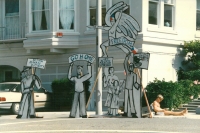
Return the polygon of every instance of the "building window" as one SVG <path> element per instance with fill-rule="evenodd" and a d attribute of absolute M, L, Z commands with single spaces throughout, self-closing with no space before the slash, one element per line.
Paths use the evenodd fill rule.
<path fill-rule="evenodd" d="M 59 29 L 68 30 L 73 30 L 74 28 L 74 19 L 75 15 L 74 4 L 74 0 L 59 0 Z"/>
<path fill-rule="evenodd" d="M 173 2 L 172 0 L 164 0 L 164 26 L 167 27 L 172 27 L 173 25 L 173 19 L 172 15 L 173 11 L 173 5 L 174 7 Z"/>
<path fill-rule="evenodd" d="M 9 39 L 12 35 L 12 37 L 18 35 L 19 35 L 19 0 L 5 0 L 5 15 L 6 33 L 7 39 L 9 35 Z"/>
<path fill-rule="evenodd" d="M 200 30 L 200 0 L 197 0 L 197 5 L 196 9 L 197 7 L 196 14 L 196 30 Z"/>
<path fill-rule="evenodd" d="M 96 8 L 97 8 L 96 4 L 96 0 L 89 0 L 89 18 L 90 16 L 89 25 L 91 26 L 96 25 Z M 102 0 L 102 25 L 106 25 L 105 22 L 106 8 L 106 0 Z"/>
<path fill-rule="evenodd" d="M 174 6 L 174 0 L 149 0 L 149 24 L 155 25 L 159 25 L 159 27 L 173 27 L 173 22 Z M 165 15 L 163 16 L 160 15 Z"/>
<path fill-rule="evenodd" d="M 157 19 L 158 5 L 158 0 L 153 0 L 155 1 L 149 1 L 149 24 L 152 24 L 157 25 Z"/>
<path fill-rule="evenodd" d="M 112 0 L 112 5 L 116 4 L 117 3 L 122 1 L 122 0 Z M 124 11 L 125 14 L 130 14 L 130 10 L 130 6 L 129 6 L 129 8 Z M 129 2 L 129 0 L 123 0 L 124 4 L 125 2 L 128 6 L 129 5 L 131 4 Z"/>
<path fill-rule="evenodd" d="M 49 4 L 49 0 L 32 0 L 32 20 L 33 26 L 32 24 L 33 31 L 45 30 L 49 30 L 50 28 L 50 20 L 49 16 L 50 18 Z"/>

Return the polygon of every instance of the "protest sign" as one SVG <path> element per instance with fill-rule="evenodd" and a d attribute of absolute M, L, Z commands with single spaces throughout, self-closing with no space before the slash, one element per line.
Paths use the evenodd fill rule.
<path fill-rule="evenodd" d="M 28 59 L 27 62 L 27 66 L 38 68 L 43 69 L 45 68 L 46 60 L 42 59 Z"/>
<path fill-rule="evenodd" d="M 71 63 L 75 61 L 86 61 L 92 63 L 93 63 L 95 59 L 92 55 L 86 54 L 76 54 L 69 57 L 69 63 Z"/>
<path fill-rule="evenodd" d="M 99 60 L 99 67 L 112 67 L 113 65 L 113 58 L 111 57 L 100 57 Z"/>

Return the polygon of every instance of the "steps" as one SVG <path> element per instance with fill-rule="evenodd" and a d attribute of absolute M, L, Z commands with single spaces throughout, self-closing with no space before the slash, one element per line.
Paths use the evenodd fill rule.
<path fill-rule="evenodd" d="M 196 113 L 196 109 L 199 105 L 200 107 L 200 98 L 196 99 L 195 99 L 187 104 L 183 104 L 182 107 L 181 107 L 177 109 L 182 110 L 186 108 L 187 108 L 188 112 L 191 113 Z"/>

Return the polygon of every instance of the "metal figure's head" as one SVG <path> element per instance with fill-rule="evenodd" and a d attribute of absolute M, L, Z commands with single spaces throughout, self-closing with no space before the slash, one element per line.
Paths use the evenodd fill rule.
<path fill-rule="evenodd" d="M 115 14 L 113 14 L 110 16 L 110 20 L 112 26 L 115 22 Z"/>
<path fill-rule="evenodd" d="M 113 85 L 114 86 L 119 86 L 119 81 L 118 80 L 114 80 Z"/>
<path fill-rule="evenodd" d="M 108 72 L 110 73 L 108 74 L 114 73 L 114 67 L 109 67 Z"/>
<path fill-rule="evenodd" d="M 22 73 L 21 71 L 21 76 L 22 78 L 26 77 L 30 77 L 28 76 L 32 75 L 32 71 L 31 67 L 25 66 L 24 67 Z"/>
<path fill-rule="evenodd" d="M 83 66 L 78 65 L 77 68 L 77 72 L 78 76 L 82 76 L 83 74 L 82 70 L 83 72 Z"/>

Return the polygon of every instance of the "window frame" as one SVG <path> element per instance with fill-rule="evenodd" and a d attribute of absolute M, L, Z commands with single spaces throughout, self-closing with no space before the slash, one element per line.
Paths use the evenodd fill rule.
<path fill-rule="evenodd" d="M 159 10 L 161 9 L 159 9 L 160 5 L 159 7 L 160 3 L 160 0 L 157 1 L 153 0 L 149 0 L 148 3 L 148 24 L 152 26 L 157 26 L 158 28 L 159 24 L 160 14 Z M 157 24 L 153 25 L 155 24 L 149 24 L 149 4 L 150 2 L 155 3 L 157 3 L 157 12 L 156 10 L 157 14 Z"/>
<path fill-rule="evenodd" d="M 90 8 L 91 10 L 90 5 L 90 0 L 87 0 L 87 26 L 92 26 L 90 24 Z M 89 28 L 87 27 L 87 31 L 95 31 L 95 29 Z M 106 0 L 106 8 L 105 6 L 107 12 L 108 6 L 108 2 L 110 1 Z M 94 9 L 95 9 L 95 8 L 94 7 Z M 95 18 L 95 20 L 96 20 L 96 19 Z"/>
<path fill-rule="evenodd" d="M 86 10 L 87 14 L 87 26 L 90 26 L 90 8 L 89 3 L 90 5 L 90 0 L 87 0 L 87 12 Z M 107 11 L 112 5 L 113 0 L 106 0 L 106 13 Z M 131 15 L 131 5 L 130 7 L 131 3 L 131 0 L 127 0 L 130 2 L 128 2 L 129 8 L 129 12 Z M 90 31 L 95 31 L 95 29 L 92 29 L 87 27 L 87 29 L 85 30 Z"/>
<path fill-rule="evenodd" d="M 0 0 L 0 5 L 2 13 L 1 11 L 0 16 L 0 25 L 1 29 L 0 27 L 0 33 L 5 27 L 5 31 L 7 27 L 10 27 L 7 25 L 6 18 L 12 18 L 17 17 L 18 19 L 18 27 L 20 27 L 20 9 L 21 11 L 20 4 L 20 0 L 18 1 L 19 3 L 19 10 L 18 14 L 10 16 L 6 16 L 6 10 L 5 12 L 6 8 L 6 0 Z M 6 31 L 5 33 L 4 31 L 2 36 L 7 36 Z M 15 35 L 12 34 L 11 36 L 19 36 L 19 34 L 13 34 Z"/>
<path fill-rule="evenodd" d="M 152 0 L 148 0 L 148 9 L 149 7 L 149 3 L 152 2 L 157 3 L 157 23 L 156 25 L 152 24 L 149 24 L 149 9 L 148 12 L 148 27 L 161 28 L 161 29 L 170 30 L 175 30 L 176 25 L 175 20 L 176 22 L 175 18 L 176 12 L 176 0 L 170 0 L 173 2 L 169 3 L 165 3 L 164 0 L 157 0 L 159 1 Z M 170 27 L 164 26 L 164 16 L 165 18 L 164 14 L 165 8 L 164 9 L 165 5 L 172 6 L 172 14 L 171 18 L 172 20 L 171 24 L 172 22 L 172 27 Z"/>
<path fill-rule="evenodd" d="M 2 11 L 0 15 L 0 17 L 2 17 L 0 18 L 1 20 L 0 20 L 1 22 L 0 22 L 0 27 L 6 27 L 6 11 L 5 11 L 6 7 L 5 8 L 6 4 L 5 4 L 5 0 L 0 0 L 0 7 L 3 7 L 1 8 Z M 20 0 L 19 0 L 19 14 L 18 15 L 8 16 L 7 17 L 16 17 L 17 16 L 20 19 L 20 9 L 22 9 L 20 8 Z M 2 19 L 1 18 L 2 18 Z M 20 21 L 19 21 L 20 22 Z M 20 24 L 20 23 L 19 24 Z"/>
<path fill-rule="evenodd" d="M 63 29 L 60 29 L 59 26 L 59 17 L 60 19 L 59 12 L 60 11 L 59 4 L 59 0 L 57 0 L 57 22 L 56 27 L 57 31 L 68 32 L 76 32 L 77 30 L 77 21 L 76 23 L 77 19 L 77 10 L 76 12 L 77 8 L 78 3 L 77 5 L 77 0 L 74 0 L 74 9 L 71 10 L 74 10 L 74 28 L 72 29 L 65 29 L 67 30 Z"/>
<path fill-rule="evenodd" d="M 30 26 L 29 24 L 30 28 L 29 26 L 29 31 L 34 33 L 35 32 L 47 32 L 51 30 L 51 21 L 50 23 L 51 17 L 51 0 L 49 0 L 49 9 L 44 9 L 40 11 L 50 10 L 49 11 L 49 23 L 50 21 L 49 25 L 49 29 L 43 30 L 33 30 L 33 12 L 37 11 L 36 12 L 41 10 L 37 10 L 33 11 L 32 6 L 32 2 L 33 4 L 32 0 L 29 0 L 29 6 L 30 6 L 28 10 L 29 11 L 31 15 L 28 17 L 30 17 L 29 20 Z"/>

